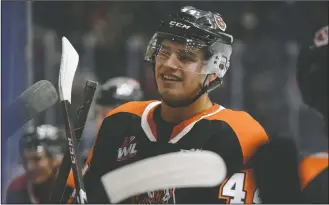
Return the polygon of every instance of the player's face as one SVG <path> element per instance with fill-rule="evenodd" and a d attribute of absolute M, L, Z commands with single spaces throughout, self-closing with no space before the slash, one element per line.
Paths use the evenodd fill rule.
<path fill-rule="evenodd" d="M 48 180 L 51 176 L 52 176 L 54 167 L 52 161 L 52 159 L 48 156 L 46 152 L 33 150 L 26 150 L 25 149 L 23 158 L 24 166 L 24 167 L 27 173 L 28 178 L 35 184 L 41 184 Z"/>
<path fill-rule="evenodd" d="M 201 50 L 193 49 L 188 49 L 182 44 L 167 40 L 162 41 L 162 46 L 156 58 L 155 75 L 159 93 L 165 100 L 174 103 L 193 98 L 196 94 L 201 88 L 201 80 L 204 75 L 199 74 L 201 71 L 203 63 L 203 53 Z"/>

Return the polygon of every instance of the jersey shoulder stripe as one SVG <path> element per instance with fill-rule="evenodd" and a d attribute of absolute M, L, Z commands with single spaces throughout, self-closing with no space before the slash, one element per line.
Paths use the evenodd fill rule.
<path fill-rule="evenodd" d="M 120 113 L 124 113 L 122 112 L 129 113 L 139 116 L 140 117 L 141 117 L 145 109 L 149 104 L 153 102 L 158 102 L 154 100 L 150 100 L 152 101 L 132 101 L 124 104 L 109 112 L 106 116 L 106 118 L 115 114 Z"/>
<path fill-rule="evenodd" d="M 328 168 L 328 153 L 326 153 L 326 156 L 312 155 L 309 156 L 305 158 L 300 162 L 299 167 L 300 176 L 302 189 L 303 189 L 314 179 L 326 168 Z"/>
<path fill-rule="evenodd" d="M 244 163 L 248 163 L 247 162 L 257 147 L 269 141 L 269 138 L 266 132 L 259 122 L 257 121 L 250 115 L 246 112 L 242 111 L 236 111 L 229 109 L 224 109 L 224 110 L 206 118 L 206 120 L 220 120 L 225 122 L 232 128 L 236 135 L 239 141 L 242 150 Z"/>

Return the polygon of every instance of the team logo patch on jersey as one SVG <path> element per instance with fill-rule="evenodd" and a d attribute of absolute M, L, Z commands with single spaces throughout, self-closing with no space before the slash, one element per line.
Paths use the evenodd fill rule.
<path fill-rule="evenodd" d="M 216 24 L 220 30 L 221 29 L 223 31 L 227 30 L 226 29 L 226 24 L 223 20 L 222 17 L 218 16 L 220 15 L 215 15 L 215 20 Z"/>
<path fill-rule="evenodd" d="M 122 161 L 131 158 L 135 157 L 137 153 L 136 147 L 136 143 L 131 143 L 134 141 L 135 137 L 136 136 L 129 136 L 131 137 L 126 137 L 120 148 L 119 147 L 118 152 L 117 161 Z"/>

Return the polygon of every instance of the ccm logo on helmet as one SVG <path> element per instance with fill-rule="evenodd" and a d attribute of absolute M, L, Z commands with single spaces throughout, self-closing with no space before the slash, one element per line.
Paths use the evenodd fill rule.
<path fill-rule="evenodd" d="M 171 22 L 169 24 L 173 26 L 175 26 L 186 29 L 188 29 L 192 26 L 188 26 L 184 24 L 173 21 L 169 21 Z"/>

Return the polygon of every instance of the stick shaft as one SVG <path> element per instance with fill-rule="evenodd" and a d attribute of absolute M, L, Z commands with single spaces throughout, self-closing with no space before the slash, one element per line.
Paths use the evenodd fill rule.
<path fill-rule="evenodd" d="M 84 101 L 81 107 L 77 110 L 77 114 L 75 122 L 75 128 L 74 130 L 78 147 L 82 136 L 82 135 L 87 119 L 88 115 L 97 87 L 97 83 L 93 81 L 87 81 L 85 85 L 84 96 Z M 67 181 L 71 168 L 72 163 L 70 154 L 68 149 L 64 156 L 58 175 L 57 179 L 55 183 L 50 201 L 53 203 L 67 203 L 66 191 L 66 187 Z"/>
<path fill-rule="evenodd" d="M 72 165 L 72 169 L 76 188 L 79 193 L 83 191 L 85 194 L 85 190 L 81 170 L 82 172 L 82 168 L 80 164 L 80 155 L 77 149 L 78 145 L 74 134 L 71 127 L 72 127 L 70 122 L 68 108 L 70 104 L 69 102 L 65 100 L 65 101 L 61 102 L 62 104 L 64 118 L 66 134 L 68 141 L 68 150 Z M 80 203 L 84 203 L 84 201 L 81 201 L 86 199 L 81 199 L 79 195 L 77 195 L 79 204 Z"/>

